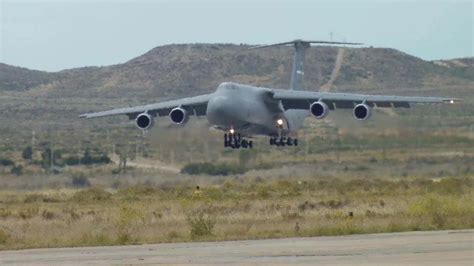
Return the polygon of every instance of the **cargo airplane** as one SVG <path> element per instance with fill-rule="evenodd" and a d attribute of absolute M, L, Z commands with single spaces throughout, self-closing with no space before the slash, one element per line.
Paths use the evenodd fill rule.
<path fill-rule="evenodd" d="M 281 146 L 298 146 L 297 132 L 302 126 L 305 119 L 310 116 L 316 119 L 324 119 L 332 109 L 352 109 L 353 118 L 360 121 L 370 119 L 373 107 L 392 108 L 409 108 L 411 104 L 452 104 L 460 100 L 453 98 L 429 97 L 414 97 L 323 92 L 303 90 L 303 79 L 304 75 L 303 66 L 306 50 L 313 44 L 344 45 L 358 45 L 358 43 L 295 40 L 293 41 L 249 48 L 256 49 L 285 45 L 291 45 L 295 49 L 290 90 L 259 87 L 229 82 L 222 82 L 213 93 L 197 96 L 139 106 L 116 109 L 79 115 L 83 118 L 95 118 L 116 115 L 127 115 L 130 120 L 134 120 L 136 126 L 140 129 L 146 131 L 152 128 L 156 117 L 168 116 L 171 122 L 175 124 L 185 124 L 191 116 L 206 116 L 209 124 L 215 128 L 224 132 L 223 146 L 235 149 L 253 147 L 252 137 L 258 135 L 268 136 L 270 145 Z"/>

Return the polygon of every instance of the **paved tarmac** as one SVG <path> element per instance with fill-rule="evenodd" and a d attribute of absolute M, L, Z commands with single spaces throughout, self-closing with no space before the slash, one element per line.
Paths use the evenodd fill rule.
<path fill-rule="evenodd" d="M 60 265 L 95 264 L 103 265 L 118 264 L 208 264 L 221 265 L 228 264 L 251 265 L 317 265 L 342 265 L 444 265 L 474 265 L 474 230 L 462 230 L 458 231 L 440 231 L 396 233 L 324 237 L 295 238 L 215 242 L 176 243 L 107 247 L 65 248 L 39 249 L 0 252 L 0 264 Z"/>

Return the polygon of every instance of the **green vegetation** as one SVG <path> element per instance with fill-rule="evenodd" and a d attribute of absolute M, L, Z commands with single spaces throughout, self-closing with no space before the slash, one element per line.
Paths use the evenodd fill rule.
<path fill-rule="evenodd" d="M 3 166 L 13 166 L 15 163 L 10 159 L 4 158 L 0 158 L 0 165 Z"/>
<path fill-rule="evenodd" d="M 187 220 L 191 229 L 190 234 L 191 238 L 196 238 L 206 236 L 211 236 L 212 234 L 213 229 L 216 223 L 216 218 L 212 216 L 209 211 L 204 210 L 200 210 L 198 211 L 188 215 Z"/>

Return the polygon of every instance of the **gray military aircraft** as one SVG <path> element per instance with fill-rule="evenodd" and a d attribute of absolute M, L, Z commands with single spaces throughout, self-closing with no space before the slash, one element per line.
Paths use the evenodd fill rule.
<path fill-rule="evenodd" d="M 253 141 L 245 138 L 251 138 L 256 135 L 270 136 L 270 145 L 281 146 L 298 146 L 298 140 L 295 133 L 301 128 L 305 119 L 311 115 L 317 119 L 324 119 L 330 110 L 339 109 L 353 109 L 353 117 L 357 120 L 363 121 L 371 117 L 373 107 L 394 108 L 409 108 L 411 103 L 445 103 L 452 104 L 460 100 L 452 98 L 428 97 L 414 97 L 336 93 L 309 91 L 304 91 L 302 86 L 304 73 L 303 66 L 306 50 L 313 44 L 344 45 L 360 45 L 356 43 L 294 40 L 293 41 L 254 47 L 249 49 L 257 49 L 285 45 L 292 45 L 295 50 L 290 90 L 258 87 L 230 82 L 225 82 L 219 85 L 214 93 L 134 107 L 123 108 L 93 113 L 81 114 L 80 118 L 94 118 L 115 115 L 127 115 L 130 120 L 134 119 L 137 127 L 145 131 L 151 129 L 157 116 L 169 116 L 170 121 L 175 124 L 185 124 L 191 116 L 206 116 L 209 123 L 215 128 L 224 132 L 224 147 L 237 148 L 253 148 Z"/>

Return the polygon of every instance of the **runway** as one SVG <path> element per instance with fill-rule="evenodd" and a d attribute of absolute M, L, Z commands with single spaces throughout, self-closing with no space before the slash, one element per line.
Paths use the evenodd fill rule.
<path fill-rule="evenodd" d="M 462 230 L 460 231 L 440 231 L 396 233 L 328 237 L 316 237 L 236 241 L 180 243 L 173 243 L 129 246 L 41 249 L 0 252 L 0 264 L 56 265 L 75 264 L 174 264 L 218 264 L 268 265 L 272 264 L 289 265 L 341 264 L 404 265 L 474 265 L 474 230 Z"/>

